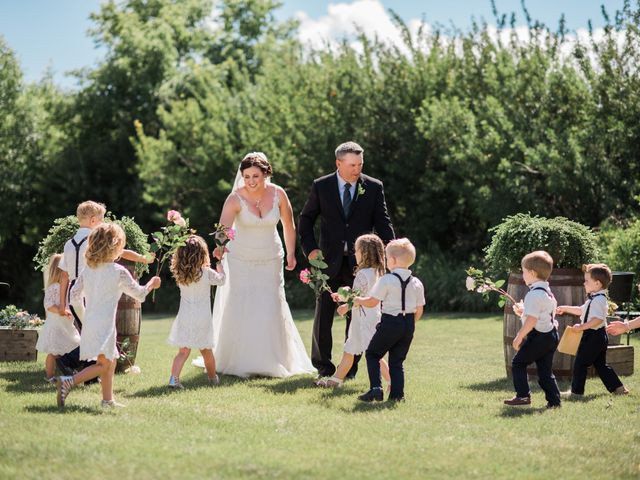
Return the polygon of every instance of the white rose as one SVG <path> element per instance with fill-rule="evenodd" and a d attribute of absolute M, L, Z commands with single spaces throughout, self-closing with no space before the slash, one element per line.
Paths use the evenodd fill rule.
<path fill-rule="evenodd" d="M 466 286 L 467 290 L 472 291 L 475 289 L 475 281 L 472 277 L 468 276 L 466 279 Z"/>

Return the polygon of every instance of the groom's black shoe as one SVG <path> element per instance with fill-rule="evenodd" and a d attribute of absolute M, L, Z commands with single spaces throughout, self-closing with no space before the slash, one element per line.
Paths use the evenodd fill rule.
<path fill-rule="evenodd" d="M 373 388 L 375 389 L 371 389 L 367 392 L 359 396 L 358 395 L 358 399 L 365 402 L 382 401 L 383 399 L 383 392 L 381 388 Z"/>

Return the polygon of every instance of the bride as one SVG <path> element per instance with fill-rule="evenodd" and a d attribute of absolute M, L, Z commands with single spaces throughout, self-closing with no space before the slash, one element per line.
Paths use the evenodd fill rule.
<path fill-rule="evenodd" d="M 248 153 L 241 162 L 235 184 L 223 207 L 220 223 L 227 226 L 233 225 L 236 230 L 235 238 L 227 244 L 228 251 L 223 258 L 227 279 L 225 285 L 217 287 L 213 311 L 214 333 L 214 349 L 218 371 L 224 374 L 248 377 L 253 375 L 283 377 L 315 371 L 307 354 L 299 333 L 294 324 L 284 291 L 283 261 L 284 251 L 277 229 L 278 222 L 282 221 L 286 251 L 286 268 L 291 271 L 296 267 L 295 248 L 296 237 L 291 204 L 284 190 L 269 181 L 273 169 L 262 152 Z"/>

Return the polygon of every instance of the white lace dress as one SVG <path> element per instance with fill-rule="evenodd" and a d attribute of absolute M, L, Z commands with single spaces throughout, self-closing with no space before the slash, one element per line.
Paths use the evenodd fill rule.
<path fill-rule="evenodd" d="M 221 373 L 245 377 L 256 375 L 272 377 L 286 377 L 297 374 L 315 372 L 293 319 L 285 297 L 283 267 L 284 250 L 276 228 L 280 219 L 278 195 L 275 195 L 273 209 L 261 218 L 249 211 L 245 201 L 240 197 L 241 209 L 235 220 L 236 238 L 226 246 L 229 250 L 224 259 L 227 280 L 224 286 L 217 288 L 213 312 L 216 367 Z"/>
<path fill-rule="evenodd" d="M 344 352 L 355 355 L 360 355 L 366 350 L 376 330 L 376 326 L 380 321 L 381 316 L 380 305 L 376 307 L 370 308 L 365 308 L 353 307 L 351 315 L 351 321 L 348 333 L 348 338 L 344 345 Z M 359 290 L 363 296 L 366 296 L 377 280 L 378 276 L 373 268 L 366 268 L 358 271 L 354 279 L 353 288 Z"/>
<path fill-rule="evenodd" d="M 81 273 L 71 290 L 71 299 L 77 301 L 84 297 L 86 305 L 80 344 L 80 360 L 90 360 L 102 354 L 111 361 L 119 356 L 116 346 L 116 327 L 115 320 L 118 301 L 123 293 L 143 302 L 149 290 L 135 281 L 125 267 L 114 263 L 104 263 L 95 268 L 87 266 Z"/>
<path fill-rule="evenodd" d="M 213 349 L 214 336 L 211 306 L 211 285 L 223 285 L 226 276 L 208 267 L 203 267 L 201 277 L 198 281 L 185 285 L 179 284 L 181 296 L 179 310 L 171 328 L 168 343 L 173 346 L 200 349 Z"/>
<path fill-rule="evenodd" d="M 60 287 L 59 283 L 53 283 L 45 289 L 44 304 L 46 315 L 45 323 L 38 335 L 38 339 L 36 345 L 37 350 L 44 353 L 56 355 L 63 355 L 75 349 L 80 344 L 80 336 L 73 323 L 73 319 L 48 311 L 49 308 L 60 303 Z"/>

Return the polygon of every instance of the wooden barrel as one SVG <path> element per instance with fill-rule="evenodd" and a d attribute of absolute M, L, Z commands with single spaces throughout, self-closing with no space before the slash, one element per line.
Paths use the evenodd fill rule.
<path fill-rule="evenodd" d="M 571 305 L 575 306 L 582 305 L 586 298 L 584 287 L 584 275 L 582 271 L 577 269 L 554 269 L 549 280 L 550 287 L 559 305 Z M 508 378 L 512 376 L 511 364 L 515 351 L 512 346 L 512 342 L 521 326 L 521 320 L 513 312 L 510 302 L 505 305 L 504 314 L 503 333 L 505 364 Z M 552 368 L 555 375 L 558 379 L 571 379 L 574 357 L 556 351 L 553 362 Z M 529 290 L 524 282 L 522 274 L 516 273 L 510 273 L 508 282 L 507 291 L 516 301 L 522 300 Z M 557 316 L 559 334 L 561 339 L 566 327 L 579 322 L 578 317 L 571 315 Z M 537 376 L 537 370 L 535 364 L 531 364 L 526 371 L 531 376 Z"/>
<path fill-rule="evenodd" d="M 117 345 L 120 352 L 126 354 L 126 358 L 120 358 L 117 363 L 116 372 L 121 373 L 131 366 L 135 364 L 139 339 L 141 320 L 141 303 L 135 299 L 123 293 L 118 303 L 116 317 Z M 127 268 L 135 279 L 135 263 L 121 260 L 119 263 Z"/>

